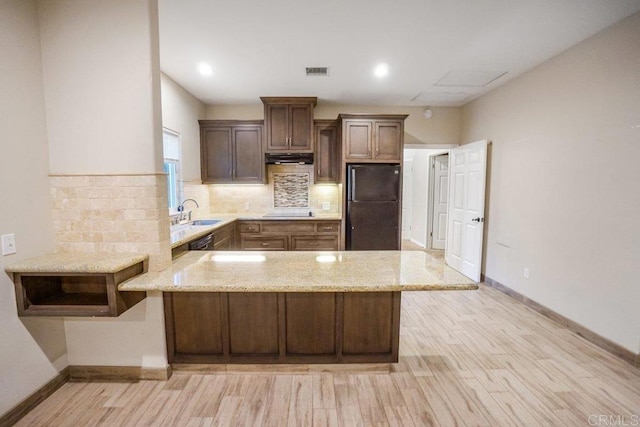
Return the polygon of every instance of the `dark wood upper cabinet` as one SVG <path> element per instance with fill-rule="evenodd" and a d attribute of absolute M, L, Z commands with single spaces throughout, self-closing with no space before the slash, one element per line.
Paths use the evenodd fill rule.
<path fill-rule="evenodd" d="M 365 120 L 345 120 L 344 125 L 344 141 L 346 150 L 345 154 L 345 158 L 350 160 L 371 159 L 372 157 L 372 125 L 371 121 Z"/>
<path fill-rule="evenodd" d="M 344 158 L 346 162 L 356 161 L 361 162 L 401 162 L 402 156 L 404 129 L 404 121 L 408 115 L 378 115 L 356 114 L 340 114 L 339 120 L 342 132 L 342 142 L 344 146 Z"/>
<path fill-rule="evenodd" d="M 265 152 L 313 152 L 313 111 L 318 99 L 314 97 L 261 97 L 265 110 Z"/>
<path fill-rule="evenodd" d="M 401 156 L 403 136 L 402 134 L 403 128 L 402 122 L 396 121 L 376 121 L 374 124 L 374 158 L 380 160 L 400 160 Z"/>
<path fill-rule="evenodd" d="M 314 122 L 315 154 L 314 164 L 315 174 L 315 183 L 337 183 L 340 181 L 339 176 L 339 162 L 338 125 L 336 120 L 318 120 Z"/>
<path fill-rule="evenodd" d="M 262 148 L 262 139 L 263 121 L 226 120 L 200 120 L 201 146 L 201 173 L 203 183 L 264 183 L 265 167 Z"/>

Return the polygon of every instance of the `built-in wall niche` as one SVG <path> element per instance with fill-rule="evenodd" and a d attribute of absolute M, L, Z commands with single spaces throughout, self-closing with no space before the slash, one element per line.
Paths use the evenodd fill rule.
<path fill-rule="evenodd" d="M 116 317 L 146 298 L 146 292 L 120 292 L 117 288 L 119 283 L 146 271 L 145 262 L 141 261 L 113 272 L 95 273 L 49 272 L 51 273 L 13 272 L 13 279 L 15 284 L 18 313 L 21 316 L 49 316 Z"/>

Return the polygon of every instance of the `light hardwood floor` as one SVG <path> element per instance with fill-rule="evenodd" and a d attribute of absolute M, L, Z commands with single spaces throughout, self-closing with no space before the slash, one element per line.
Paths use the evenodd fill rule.
<path fill-rule="evenodd" d="M 270 367 L 248 374 L 223 372 L 210 374 L 178 372 L 168 381 L 143 381 L 136 383 L 67 383 L 19 422 L 19 426 L 140 426 L 213 426 L 236 425 L 295 426 L 353 426 L 362 425 L 421 426 L 426 425 L 539 426 L 640 425 L 640 371 L 494 289 L 482 285 L 478 291 L 403 292 L 399 363 L 392 365 L 390 372 L 362 372 L 306 373 L 283 367 L 275 374 Z"/>

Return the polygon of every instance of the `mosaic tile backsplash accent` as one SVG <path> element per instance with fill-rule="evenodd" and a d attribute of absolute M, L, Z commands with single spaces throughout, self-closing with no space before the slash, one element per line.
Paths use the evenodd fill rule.
<path fill-rule="evenodd" d="M 302 208 L 309 207 L 309 197 L 310 173 L 273 173 L 274 205 L 275 208 Z"/>

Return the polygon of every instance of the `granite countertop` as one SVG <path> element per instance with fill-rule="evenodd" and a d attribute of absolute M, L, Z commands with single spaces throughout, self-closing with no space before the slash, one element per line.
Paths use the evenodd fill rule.
<path fill-rule="evenodd" d="M 144 254 L 130 253 L 87 253 L 59 252 L 25 260 L 6 266 L 5 271 L 11 273 L 116 273 L 140 262 L 148 262 L 148 255 Z"/>
<path fill-rule="evenodd" d="M 171 228 L 170 235 L 171 247 L 172 249 L 184 244 L 213 232 L 218 229 L 223 227 L 237 220 L 238 216 L 225 214 L 226 215 L 209 215 L 206 219 L 220 219 L 219 223 L 213 225 L 203 226 L 184 225 L 172 226 Z"/>
<path fill-rule="evenodd" d="M 170 236 L 172 249 L 213 232 L 216 230 L 237 220 L 254 221 L 260 220 L 261 221 L 266 220 L 270 221 L 285 220 L 341 220 L 340 214 L 326 214 L 309 217 L 299 216 L 265 216 L 261 214 L 209 214 L 206 219 L 218 219 L 222 222 L 213 225 L 205 226 L 182 225 L 176 226 L 172 226 Z"/>
<path fill-rule="evenodd" d="M 214 292 L 334 292 L 444 290 L 471 290 L 479 288 L 476 283 L 435 258 L 421 251 L 404 251 L 274 252 L 189 252 L 174 262 L 171 267 L 161 272 L 145 273 L 120 284 L 119 291 Z"/>

